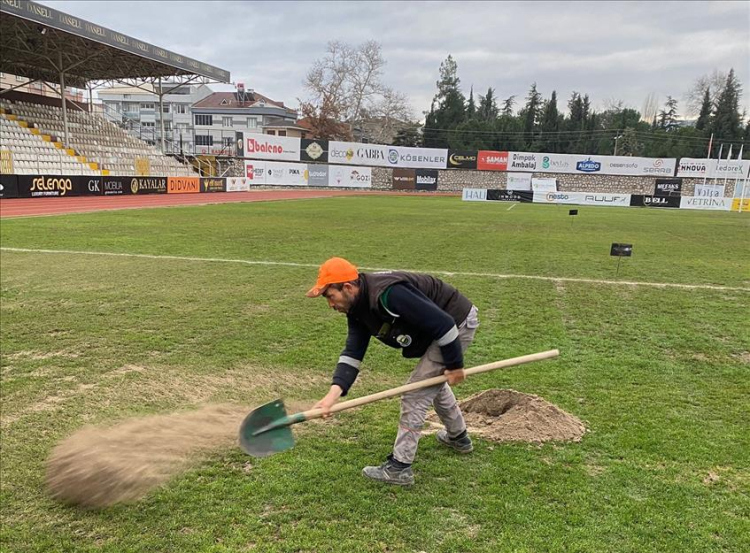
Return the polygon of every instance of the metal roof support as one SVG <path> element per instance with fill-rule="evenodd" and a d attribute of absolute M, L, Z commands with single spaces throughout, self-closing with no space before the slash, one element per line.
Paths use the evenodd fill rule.
<path fill-rule="evenodd" d="M 60 71 L 61 100 L 64 129 L 64 144 L 66 148 L 69 147 L 69 131 L 67 113 L 65 90 L 65 83 L 62 54 L 62 49 L 58 50 L 58 55 Z"/>
<path fill-rule="evenodd" d="M 164 93 L 162 87 L 162 82 L 161 77 L 158 78 L 159 92 L 159 111 L 161 143 L 161 152 L 163 156 L 165 153 L 164 116 L 163 103 L 163 99 Z"/>

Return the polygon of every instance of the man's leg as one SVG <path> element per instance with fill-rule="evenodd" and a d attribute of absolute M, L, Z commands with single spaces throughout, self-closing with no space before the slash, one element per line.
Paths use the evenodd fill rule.
<path fill-rule="evenodd" d="M 467 428 L 453 391 L 447 383 L 439 385 L 403 394 L 401 402 L 401 413 L 398 432 L 393 451 L 393 457 L 398 461 L 405 464 L 413 463 L 427 412 L 432 404 L 446 428 L 449 437 L 460 436 Z M 411 383 L 443 374 L 445 367 L 439 346 L 433 341 L 411 374 L 408 382 Z M 467 319 L 459 328 L 459 339 L 464 353 L 473 340 L 479 323 L 476 308 L 472 307 Z"/>
<path fill-rule="evenodd" d="M 433 406 L 438 416 L 445 427 L 448 438 L 455 438 L 466 432 L 466 425 L 453 391 L 451 387 L 445 384 L 436 395 L 433 401 Z M 477 309 L 473 307 L 466 321 L 459 330 L 459 339 L 461 343 L 462 349 L 465 352 L 472 342 L 479 324 L 477 314 Z"/>
<path fill-rule="evenodd" d="M 411 467 L 416 455 L 417 448 L 427 411 L 441 388 L 448 384 L 443 384 L 410 392 L 402 396 L 401 405 L 401 413 L 398 432 L 392 453 L 382 465 L 365 467 L 362 472 L 366 477 L 383 482 L 400 485 L 411 485 L 415 481 Z M 410 375 L 409 383 L 440 375 L 444 367 L 438 346 L 433 342 Z"/>
<path fill-rule="evenodd" d="M 414 461 L 429 405 L 435 407 L 450 436 L 465 434 L 466 425 L 454 394 L 447 382 L 439 385 L 414 391 L 403 395 L 401 401 L 401 413 L 398 431 L 393 450 L 387 461 L 379 467 L 365 467 L 363 473 L 371 479 L 402 485 L 411 485 L 414 480 L 411 465 Z M 419 381 L 443 374 L 445 366 L 438 344 L 433 341 L 411 374 L 408 383 Z M 472 307 L 469 316 L 459 329 L 459 338 L 464 352 L 468 348 L 474 337 L 478 323 L 476 307 Z"/>

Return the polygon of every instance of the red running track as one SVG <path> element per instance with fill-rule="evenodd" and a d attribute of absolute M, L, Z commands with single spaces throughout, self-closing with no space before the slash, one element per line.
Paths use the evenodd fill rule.
<path fill-rule="evenodd" d="M 285 200 L 319 198 L 338 196 L 383 194 L 394 194 L 387 192 L 332 190 L 258 190 L 247 192 L 187 194 L 165 194 L 122 196 L 84 196 L 61 198 L 17 198 L 0 200 L 0 218 L 53 215 L 111 210 L 194 205 L 201 205 L 222 203 Z"/>

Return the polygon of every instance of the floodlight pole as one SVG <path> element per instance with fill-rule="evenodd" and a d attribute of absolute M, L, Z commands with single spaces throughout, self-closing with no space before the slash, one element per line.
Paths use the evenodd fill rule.
<path fill-rule="evenodd" d="M 63 67 L 62 51 L 61 48 L 58 52 L 59 65 L 60 69 L 60 84 L 61 88 L 60 92 L 61 96 L 62 109 L 64 128 L 64 143 L 66 148 L 70 146 L 69 139 L 69 133 L 67 113 L 66 105 L 65 86 L 64 72 Z"/>

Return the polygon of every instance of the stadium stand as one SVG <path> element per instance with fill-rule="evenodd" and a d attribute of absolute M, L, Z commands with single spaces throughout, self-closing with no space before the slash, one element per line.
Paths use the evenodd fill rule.
<path fill-rule="evenodd" d="M 180 176 L 194 175 L 192 167 L 181 163 L 173 158 L 163 155 L 154 147 L 136 138 L 99 116 L 82 111 L 72 110 L 68 111 L 70 135 L 69 144 L 63 144 L 59 137 L 63 134 L 62 110 L 58 107 L 22 101 L 11 102 L 0 97 L 0 144 L 11 153 L 13 165 L 17 174 L 33 174 L 53 171 L 63 174 L 81 175 L 112 174 L 131 176 L 138 174 L 136 160 L 146 160 L 152 174 Z"/>
<path fill-rule="evenodd" d="M 92 83 L 128 80 L 132 82 L 185 79 L 189 82 L 230 82 L 229 72 L 136 39 L 34 2 L 4 2 L 0 3 L 0 32 L 3 37 L 3 51 L 0 57 L 0 72 L 21 77 L 30 81 L 59 82 L 61 92 L 68 86 L 86 88 Z M 0 92 L 0 171 L 13 174 L 109 175 L 128 176 L 196 176 L 193 166 L 166 155 L 161 150 L 133 136 L 102 117 L 87 111 L 82 104 L 18 92 L 15 86 Z"/>

